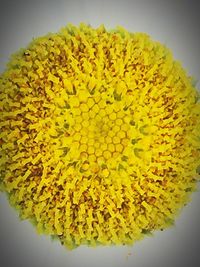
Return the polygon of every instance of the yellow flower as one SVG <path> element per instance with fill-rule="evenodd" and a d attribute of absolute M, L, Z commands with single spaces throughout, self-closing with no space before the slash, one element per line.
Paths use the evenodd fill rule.
<path fill-rule="evenodd" d="M 94 245 L 98 243 L 104 245 L 113 244 L 131 244 L 140 239 L 148 232 L 166 228 L 178 212 L 188 201 L 190 193 L 195 190 L 196 183 L 199 178 L 200 154 L 200 105 L 196 88 L 178 62 L 174 61 L 169 50 L 157 42 L 152 41 L 148 35 L 140 33 L 133 34 L 120 27 L 112 31 L 107 31 L 103 25 L 96 29 L 82 23 L 79 28 L 69 24 L 57 34 L 53 34 L 37 39 L 22 53 L 13 57 L 8 68 L 0 77 L 0 189 L 10 194 L 10 202 L 17 207 L 22 218 L 36 221 L 37 231 L 60 237 L 61 242 L 70 249 L 83 244 Z"/>

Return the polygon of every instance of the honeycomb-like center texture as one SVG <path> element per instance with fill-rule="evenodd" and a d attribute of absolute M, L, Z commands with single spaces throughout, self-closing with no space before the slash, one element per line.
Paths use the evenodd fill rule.
<path fill-rule="evenodd" d="M 30 220 L 35 224 L 38 231 L 59 238 L 62 244 L 70 248 L 85 244 L 89 245 L 130 244 L 151 232 L 169 227 L 178 211 L 187 203 L 191 192 L 195 190 L 200 162 L 200 107 L 197 91 L 179 63 L 175 61 L 167 48 L 157 42 L 152 41 L 145 33 L 132 34 L 121 28 L 109 32 L 102 26 L 97 29 L 82 24 L 79 28 L 69 25 L 56 34 L 52 34 L 36 39 L 25 49 L 16 54 L 11 60 L 7 69 L 0 77 L 0 189 L 8 194 L 10 203 L 19 211 L 21 218 Z"/>
<path fill-rule="evenodd" d="M 77 149 L 78 151 L 90 164 L 95 163 L 101 164 L 112 158 L 116 158 L 121 155 L 128 143 L 130 138 L 128 136 L 128 131 L 130 127 L 125 118 L 126 114 L 119 107 L 115 106 L 115 108 L 110 104 L 106 104 L 106 100 L 93 96 L 95 97 L 90 97 L 84 101 L 75 100 L 77 101 L 74 111 L 75 116 L 74 119 L 74 130 L 75 132 L 73 136 L 73 150 Z"/>

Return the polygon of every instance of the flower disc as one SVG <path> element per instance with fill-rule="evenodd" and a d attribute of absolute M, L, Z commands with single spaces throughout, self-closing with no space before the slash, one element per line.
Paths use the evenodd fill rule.
<path fill-rule="evenodd" d="M 36 39 L 25 49 L 14 55 L 5 71 L 0 77 L 0 184 L 1 190 L 8 193 L 10 203 L 18 209 L 21 217 L 35 223 L 38 231 L 58 237 L 64 245 L 70 248 L 84 244 L 92 245 L 101 244 L 131 244 L 150 232 L 168 227 L 177 213 L 189 200 L 190 193 L 195 190 L 198 177 L 197 168 L 200 163 L 200 141 L 199 137 L 200 113 L 197 90 L 179 63 L 174 60 L 169 50 L 143 33 L 132 34 L 121 28 L 107 32 L 103 26 L 96 29 L 82 24 L 78 27 L 69 25 L 56 34 L 50 34 Z"/>

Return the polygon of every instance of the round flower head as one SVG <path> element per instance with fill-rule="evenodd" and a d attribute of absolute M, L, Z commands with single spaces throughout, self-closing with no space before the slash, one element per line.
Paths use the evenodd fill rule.
<path fill-rule="evenodd" d="M 148 35 L 141 33 L 130 33 L 120 27 L 112 31 L 106 31 L 102 25 L 98 29 L 82 24 L 78 28 L 70 24 L 55 34 L 51 34 L 35 39 L 27 48 L 20 51 L 12 57 L 7 68 L 0 78 L 0 189 L 8 194 L 10 203 L 18 210 L 22 219 L 28 219 L 36 225 L 38 232 L 48 234 L 59 238 L 62 244 L 69 248 L 73 248 L 82 244 L 94 245 L 123 244 L 131 244 L 148 233 L 168 227 L 182 207 L 188 202 L 191 192 L 195 190 L 198 178 L 198 167 L 200 163 L 200 107 L 197 90 L 179 63 L 174 60 L 169 50 L 158 42 L 152 41 Z"/>

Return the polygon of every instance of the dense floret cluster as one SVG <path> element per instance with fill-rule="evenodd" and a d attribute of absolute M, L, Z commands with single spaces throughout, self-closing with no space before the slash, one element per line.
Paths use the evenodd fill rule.
<path fill-rule="evenodd" d="M 200 164 L 200 105 L 197 91 L 194 87 L 191 80 L 178 62 L 174 61 L 170 51 L 160 43 L 152 41 L 148 35 L 140 33 L 132 34 L 121 28 L 107 32 L 103 26 L 96 29 L 82 24 L 78 27 L 69 25 L 56 34 L 50 34 L 36 39 L 25 49 L 13 56 L 8 67 L 0 78 L 0 188 L 9 194 L 9 202 L 19 210 L 21 218 L 34 221 L 38 231 L 58 237 L 64 245 L 70 248 L 83 244 L 93 245 L 100 244 L 130 244 L 152 231 L 166 228 L 175 217 L 178 211 L 188 202 L 191 192 L 195 190 L 198 178 L 197 169 Z"/>

